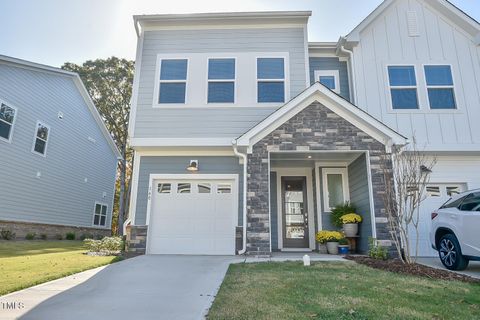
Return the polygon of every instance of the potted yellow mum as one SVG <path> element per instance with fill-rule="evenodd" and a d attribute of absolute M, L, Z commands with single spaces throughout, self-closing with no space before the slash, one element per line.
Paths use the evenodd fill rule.
<path fill-rule="evenodd" d="M 345 234 L 346 237 L 355 237 L 358 233 L 358 224 L 362 222 L 362 217 L 359 215 L 355 213 L 350 213 L 345 215 L 341 216 L 340 220 L 342 221 L 343 225 L 343 230 Z"/>
<path fill-rule="evenodd" d="M 324 230 L 323 231 L 319 231 L 316 235 L 316 240 L 321 244 L 325 244 L 326 243 L 328 253 L 331 254 L 338 254 L 338 247 L 339 243 L 338 243 L 340 239 L 344 238 L 344 235 L 340 232 L 336 231 L 332 231 Z"/>

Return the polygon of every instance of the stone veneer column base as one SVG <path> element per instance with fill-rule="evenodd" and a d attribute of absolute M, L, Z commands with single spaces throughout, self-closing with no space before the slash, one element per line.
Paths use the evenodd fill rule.
<path fill-rule="evenodd" d="M 128 255 L 142 255 L 146 253 L 146 240 L 147 236 L 148 226 L 139 226 L 131 225 L 127 226 L 126 239 L 126 246 L 125 250 Z"/>
<path fill-rule="evenodd" d="M 47 224 L 9 221 L 0 221 L 0 230 L 8 230 L 14 232 L 16 236 L 15 239 L 19 240 L 23 240 L 28 233 L 35 233 L 38 240 L 41 235 L 47 235 L 47 239 L 52 240 L 57 240 L 57 235 L 61 235 L 65 240 L 66 233 L 75 233 L 77 240 L 85 236 L 97 238 L 111 235 L 111 229 L 84 227 L 68 226 Z"/>

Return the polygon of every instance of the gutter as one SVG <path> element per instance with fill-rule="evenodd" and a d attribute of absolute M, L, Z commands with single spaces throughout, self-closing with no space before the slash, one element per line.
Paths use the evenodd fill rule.
<path fill-rule="evenodd" d="M 247 232 L 246 228 L 247 212 L 247 155 L 238 151 L 237 140 L 232 141 L 233 150 L 235 155 L 243 160 L 243 202 L 242 211 L 243 209 L 242 230 L 243 234 L 242 239 L 242 250 L 239 251 L 238 254 L 241 255 L 245 254 L 247 247 L 246 249 L 247 238 L 246 240 Z"/>
<path fill-rule="evenodd" d="M 351 88 L 353 92 L 351 95 L 353 99 L 353 104 L 357 104 L 357 97 L 355 73 L 355 67 L 354 60 L 353 51 L 345 48 L 344 41 L 342 41 L 342 40 L 346 39 L 344 38 L 340 40 L 343 42 L 341 46 L 339 46 L 340 53 L 341 52 L 346 54 L 349 56 L 351 72 L 350 77 Z"/>

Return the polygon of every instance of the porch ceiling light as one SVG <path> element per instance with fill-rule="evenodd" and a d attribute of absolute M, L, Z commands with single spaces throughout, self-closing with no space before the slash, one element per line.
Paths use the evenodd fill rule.
<path fill-rule="evenodd" d="M 187 169 L 187 171 L 195 172 L 199 170 L 198 167 L 198 160 L 190 160 L 190 164 L 189 165 L 186 169 Z"/>

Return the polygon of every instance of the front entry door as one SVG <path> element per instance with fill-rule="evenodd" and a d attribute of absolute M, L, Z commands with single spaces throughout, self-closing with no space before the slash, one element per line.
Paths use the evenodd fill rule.
<path fill-rule="evenodd" d="M 283 228 L 283 248 L 309 248 L 308 222 L 307 202 L 306 185 L 306 177 L 282 177 L 282 186 Z"/>

